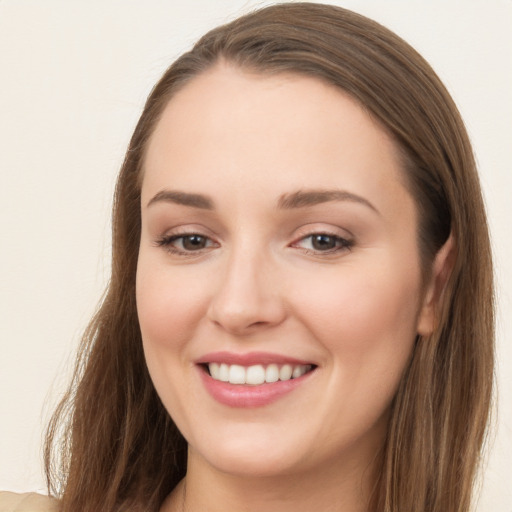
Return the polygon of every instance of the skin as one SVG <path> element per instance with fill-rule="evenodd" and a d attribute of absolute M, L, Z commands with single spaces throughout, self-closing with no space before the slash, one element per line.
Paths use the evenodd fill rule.
<path fill-rule="evenodd" d="M 246 73 L 223 62 L 194 79 L 170 100 L 149 143 L 142 186 L 142 230 L 137 276 L 137 305 L 147 364 L 158 394 L 190 446 L 187 479 L 167 499 L 161 510 L 213 511 L 364 511 L 372 482 L 373 463 L 384 439 L 390 403 L 410 357 L 417 333 L 428 334 L 433 328 L 433 301 L 436 295 L 437 266 L 430 283 L 422 283 L 416 233 L 417 221 L 416 205 L 406 188 L 394 142 L 352 99 L 339 90 L 313 78 L 292 75 L 266 76 Z M 312 362 L 317 367 L 300 386 L 270 405 L 252 408 L 230 407 L 215 401 L 204 388 L 196 360 L 215 350 L 241 354 L 260 350 Z M 297 191 L 345 191 L 353 195 L 288 209 L 278 205 Z M 180 204 L 161 191 L 177 191 L 208 196 L 214 209 Z M 350 247 L 338 242 L 332 251 L 318 250 L 310 235 L 324 233 L 350 241 Z M 201 234 L 207 242 L 199 251 L 178 238 L 169 243 L 171 235 Z"/>

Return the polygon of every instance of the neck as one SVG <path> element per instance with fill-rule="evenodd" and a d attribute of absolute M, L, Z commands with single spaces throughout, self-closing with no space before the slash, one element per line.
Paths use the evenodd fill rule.
<path fill-rule="evenodd" d="M 164 503 L 161 512 L 224 512 L 231 509 L 240 512 L 309 512 L 313 509 L 317 512 L 367 512 L 369 498 L 374 480 L 376 460 L 370 464 L 362 465 L 346 459 L 325 465 L 320 471 L 316 468 L 296 474 L 265 476 L 234 475 L 225 473 L 214 468 L 196 454 L 189 450 L 189 461 L 186 477 Z"/>

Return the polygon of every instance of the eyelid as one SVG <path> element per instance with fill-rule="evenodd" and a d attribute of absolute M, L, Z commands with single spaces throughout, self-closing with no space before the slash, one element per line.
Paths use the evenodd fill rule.
<path fill-rule="evenodd" d="M 299 243 L 310 238 L 323 235 L 332 238 L 341 243 L 341 247 L 330 249 L 323 251 L 319 249 L 307 249 L 307 251 L 316 253 L 317 254 L 328 254 L 332 252 L 337 252 L 341 250 L 349 249 L 353 245 L 353 241 L 339 236 L 328 233 L 312 233 L 301 238 L 296 242 L 291 245 L 296 248 L 299 244 Z"/>
<path fill-rule="evenodd" d="M 336 226 L 329 225 L 318 223 L 311 223 L 302 226 L 296 230 L 293 236 L 294 240 L 297 241 L 309 236 L 323 234 L 339 238 L 350 241 L 354 241 L 355 237 L 349 230 Z"/>
<path fill-rule="evenodd" d="M 166 232 L 156 238 L 153 243 L 157 247 L 161 247 L 171 254 L 183 257 L 197 257 L 220 245 L 216 240 L 214 236 L 209 233 L 209 230 L 191 225 L 193 226 L 181 226 L 167 230 Z M 205 239 L 210 243 L 207 247 L 192 250 L 182 249 L 173 245 L 173 243 L 177 240 L 193 236 L 198 236 Z"/>
<path fill-rule="evenodd" d="M 310 222 L 306 222 L 295 229 L 294 234 L 297 238 L 313 234 L 323 234 L 321 233 L 329 234 L 343 238 L 354 238 L 353 233 L 348 229 L 329 221 L 312 221 Z"/>
<path fill-rule="evenodd" d="M 327 227 L 320 225 L 305 225 L 298 229 L 292 242 L 288 246 L 294 248 L 299 249 L 308 254 L 326 257 L 330 255 L 339 255 L 339 253 L 351 250 L 354 244 L 354 236 L 346 230 L 331 226 Z M 168 251 L 169 253 L 184 257 L 196 257 L 222 245 L 216 240 L 217 236 L 211 234 L 209 230 L 201 226 L 187 225 L 166 230 L 163 234 L 157 237 L 153 242 L 155 246 L 160 247 Z M 311 237 L 323 235 L 335 239 L 336 243 L 334 248 L 321 249 L 301 247 L 302 243 Z M 174 242 L 180 239 L 184 239 L 191 236 L 197 236 L 206 240 L 206 246 L 195 249 L 189 249 L 177 247 Z"/>
<path fill-rule="evenodd" d="M 154 238 L 160 240 L 166 238 L 185 236 L 196 235 L 202 236 L 216 241 L 219 237 L 210 229 L 200 224 L 190 223 L 192 224 L 185 224 L 173 226 L 154 233 Z"/>
<path fill-rule="evenodd" d="M 294 241 L 290 245 L 291 247 L 300 249 L 307 254 L 323 257 L 333 256 L 351 250 L 355 243 L 354 236 L 345 230 L 345 233 L 340 233 L 341 230 L 332 227 L 328 228 L 321 226 L 314 227 L 309 225 L 301 228 Z M 335 248 L 325 250 L 315 249 L 311 249 L 300 247 L 300 243 L 312 237 L 322 235 L 334 238 L 338 242 L 342 242 L 334 247 Z"/>

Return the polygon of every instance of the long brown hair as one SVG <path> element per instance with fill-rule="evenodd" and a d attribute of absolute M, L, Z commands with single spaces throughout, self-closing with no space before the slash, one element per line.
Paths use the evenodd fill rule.
<path fill-rule="evenodd" d="M 420 212 L 418 240 L 425 275 L 429 274 L 434 256 L 452 232 L 456 247 L 455 263 L 438 316 L 438 325 L 432 337 L 418 340 L 392 406 L 388 435 L 382 450 L 380 470 L 369 510 L 388 512 L 468 512 L 489 414 L 493 377 L 493 290 L 490 246 L 484 208 L 473 154 L 463 122 L 451 97 L 426 61 L 399 37 L 373 21 L 339 7 L 305 3 L 289 3 L 264 8 L 211 31 L 167 70 L 151 93 L 133 135 L 118 180 L 114 199 L 112 276 L 104 300 L 84 335 L 72 385 L 56 412 L 49 427 L 45 454 L 49 490 L 62 498 L 62 511 L 110 511 L 135 510 L 156 511 L 186 471 L 186 443 L 157 397 L 145 364 L 135 302 L 135 279 L 140 231 L 140 186 L 147 143 L 166 104 L 180 87 L 222 59 L 240 68 L 263 74 L 290 72 L 316 77 L 336 86 L 352 96 L 393 137 L 402 154 L 405 180 Z"/>

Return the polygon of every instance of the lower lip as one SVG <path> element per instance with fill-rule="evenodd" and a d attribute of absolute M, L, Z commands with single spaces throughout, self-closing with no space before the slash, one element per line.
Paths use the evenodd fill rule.
<path fill-rule="evenodd" d="M 300 377 L 284 381 L 278 381 L 274 383 L 268 383 L 260 385 L 236 385 L 220 381 L 214 379 L 202 368 L 200 368 L 200 374 L 204 385 L 211 396 L 221 404 L 236 408 L 253 408 L 266 406 L 297 389 L 310 377 L 314 370 L 307 373 Z"/>

